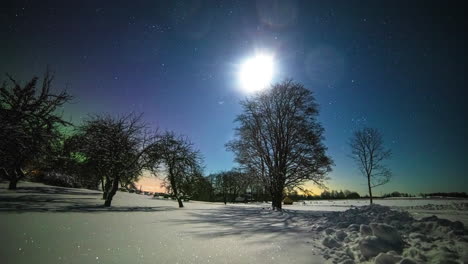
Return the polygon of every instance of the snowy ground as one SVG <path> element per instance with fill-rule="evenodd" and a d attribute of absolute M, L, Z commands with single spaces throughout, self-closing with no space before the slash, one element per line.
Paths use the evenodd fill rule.
<path fill-rule="evenodd" d="M 20 183 L 17 191 L 8 191 L 5 184 L 0 184 L 0 217 L 1 221 L 0 258 L 2 263 L 317 263 L 347 261 L 346 248 L 354 249 L 355 262 L 360 262 L 359 244 L 362 240 L 358 231 L 339 226 L 337 219 L 356 220 L 348 217 L 349 212 L 338 213 L 354 206 L 365 205 L 366 201 L 316 201 L 287 206 L 284 213 L 272 212 L 267 204 L 246 204 L 226 205 L 191 201 L 181 210 L 173 200 L 153 199 L 147 196 L 118 192 L 111 208 L 103 208 L 99 192 L 81 189 L 72 189 L 48 186 L 34 183 Z M 467 225 L 468 213 L 465 206 L 467 201 L 444 200 L 430 201 L 377 200 L 377 203 L 387 203 L 403 213 L 403 209 L 409 210 L 417 219 L 434 214 L 454 221 L 458 220 Z M 340 247 L 324 246 L 323 239 L 339 241 Z M 462 245 L 460 238 L 443 240 L 449 250 L 451 241 L 458 246 Z M 460 264 L 464 257 L 462 248 L 455 259 Z M 341 240 L 342 230 L 350 238 Z M 433 248 L 429 253 L 436 254 L 437 250 Z M 404 238 L 411 243 L 418 240 Z"/>
<path fill-rule="evenodd" d="M 4 184 L 0 186 L 0 217 L 1 221 L 0 258 L 2 263 L 205 263 L 323 263 L 323 259 L 315 254 L 320 253 L 310 245 L 314 238 L 314 234 L 307 233 L 307 228 L 295 225 L 284 215 L 257 207 L 226 206 L 219 204 L 188 202 L 185 208 L 179 210 L 175 201 L 152 199 L 147 196 L 118 192 L 111 209 L 101 208 L 100 193 L 81 189 L 71 189 L 28 183 L 20 183 L 17 192 L 6 191 Z"/>
<path fill-rule="evenodd" d="M 440 218 L 445 218 L 454 221 L 459 221 L 463 222 L 465 226 L 468 226 L 468 199 L 443 199 L 403 198 L 390 198 L 385 199 L 375 199 L 374 203 L 379 205 L 388 206 L 397 210 L 405 210 L 411 213 L 411 215 L 417 219 L 434 215 L 438 216 Z M 303 210 L 326 211 L 344 211 L 356 207 L 369 205 L 369 200 L 365 199 L 361 199 L 357 200 L 332 200 L 308 201 L 297 203 L 291 206 L 283 207 L 292 210 Z"/>

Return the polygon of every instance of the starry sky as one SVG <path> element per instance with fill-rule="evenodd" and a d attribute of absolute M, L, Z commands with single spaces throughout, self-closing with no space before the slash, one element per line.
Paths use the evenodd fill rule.
<path fill-rule="evenodd" d="M 313 91 L 320 106 L 320 121 L 324 127 L 328 154 L 336 161 L 328 187 L 335 189 L 350 189 L 365 193 L 365 182 L 348 156 L 350 151 L 347 142 L 355 129 L 369 126 L 382 130 L 386 144 L 394 153 L 388 164 L 395 174 L 392 182 L 375 190 L 378 194 L 397 190 L 403 192 L 468 191 L 467 164 L 467 106 L 465 30 L 462 4 L 455 1 L 432 3 L 428 1 L 134 1 L 118 7 L 111 1 L 92 1 L 93 5 L 65 5 L 59 2 L 21 0 L 12 5 L 0 4 L 0 73 L 7 72 L 24 81 L 43 73 L 48 65 L 55 74 L 55 88 L 66 88 L 76 99 L 63 109 L 65 118 L 77 124 L 90 113 L 112 113 L 143 112 L 146 122 L 153 127 L 172 130 L 190 137 L 205 158 L 205 174 L 234 167 L 233 155 L 225 150 L 224 144 L 233 137 L 234 117 L 242 111 L 238 101 L 249 96 L 239 88 L 239 64 L 258 52 L 273 54 L 275 62 L 275 82 L 291 77 Z"/>

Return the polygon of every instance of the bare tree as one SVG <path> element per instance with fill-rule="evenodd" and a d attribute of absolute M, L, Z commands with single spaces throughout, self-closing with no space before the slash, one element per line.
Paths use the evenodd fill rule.
<path fill-rule="evenodd" d="M 222 197 L 224 203 L 226 206 L 228 199 L 228 194 L 229 190 L 228 185 L 229 187 L 228 174 L 225 172 L 219 172 L 221 173 L 217 173 L 215 177 L 215 186 L 218 192 Z"/>
<path fill-rule="evenodd" d="M 355 132 L 350 140 L 349 144 L 351 148 L 351 157 L 356 163 L 363 176 L 367 179 L 368 188 L 370 199 L 370 204 L 374 203 L 373 202 L 372 188 L 388 183 L 392 175 L 390 170 L 383 164 L 384 160 L 391 158 L 391 151 L 385 148 L 382 135 L 379 130 L 372 128 L 365 128 Z"/>
<path fill-rule="evenodd" d="M 149 160 L 151 160 L 152 168 L 153 172 L 157 173 L 159 165 L 159 163 L 162 163 L 167 172 L 167 176 L 165 179 L 165 186 L 177 200 L 180 208 L 183 208 L 183 197 L 192 194 L 196 181 L 202 176 L 201 161 L 201 157 L 198 151 L 193 149 L 193 144 L 186 138 L 182 136 L 178 136 L 172 132 L 166 132 L 158 138 L 157 142 L 148 153 Z"/>
<path fill-rule="evenodd" d="M 191 197 L 193 200 L 206 201 L 212 201 L 214 190 L 209 178 L 205 177 L 200 174 L 199 176 L 193 178 L 192 187 L 191 194 L 190 192 Z"/>
<path fill-rule="evenodd" d="M 13 77 L 7 74 L 10 86 L 5 82 L 0 88 L 0 177 L 9 180 L 9 189 L 16 189 L 17 183 L 27 175 L 29 171 L 35 170 L 33 164 L 39 157 L 48 153 L 54 142 L 59 139 L 60 135 L 58 128 L 70 124 L 62 119 L 61 115 L 56 111 L 72 98 L 67 92 L 53 93 L 51 87 L 53 80 L 53 76 L 46 72 L 43 79 L 42 86 L 38 88 L 38 78 L 36 77 L 22 87 Z"/>
<path fill-rule="evenodd" d="M 237 162 L 249 173 L 256 176 L 269 191 L 272 197 L 272 208 L 281 211 L 284 188 L 298 186 L 309 180 L 319 185 L 323 185 L 327 173 L 331 170 L 332 160 L 325 154 L 326 148 L 323 144 L 323 129 L 316 119 L 318 112 L 318 107 L 311 92 L 298 83 L 289 80 L 274 85 L 269 89 L 241 102 L 244 112 L 238 116 L 236 120 L 239 126 L 236 130 L 236 138 L 227 144 L 227 148 L 235 153 Z"/>
<path fill-rule="evenodd" d="M 101 179 L 104 203 L 105 206 L 111 206 L 112 199 L 118 189 L 119 184 L 133 182 L 137 180 L 146 164 L 145 153 L 153 146 L 155 136 L 147 133 L 145 126 L 141 121 L 141 115 L 128 114 L 128 115 L 116 118 L 109 116 L 94 116 L 79 128 L 78 132 L 71 141 L 75 141 L 75 152 L 82 154 L 85 159 L 83 166 L 88 166 L 88 171 L 92 171 L 95 175 Z"/>
<path fill-rule="evenodd" d="M 250 183 L 249 175 L 240 171 L 241 170 L 233 169 L 232 170 L 219 172 L 211 175 L 214 179 L 214 186 L 217 192 L 217 194 L 221 196 L 225 205 L 228 201 L 231 202 L 235 202 L 237 197 L 241 194 L 245 192 L 248 187 Z"/>

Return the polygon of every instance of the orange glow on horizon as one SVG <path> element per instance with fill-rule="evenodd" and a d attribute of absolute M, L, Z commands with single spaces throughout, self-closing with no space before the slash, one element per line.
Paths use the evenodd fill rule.
<path fill-rule="evenodd" d="M 166 189 L 163 187 L 161 187 L 162 181 L 161 179 L 154 176 L 144 175 L 136 182 L 135 181 L 135 186 L 143 191 L 154 192 L 166 193 Z"/>
<path fill-rule="evenodd" d="M 161 185 L 163 181 L 161 178 L 157 177 L 145 172 L 141 178 L 136 182 L 135 181 L 135 186 L 139 189 L 141 188 L 142 191 L 155 192 L 165 193 L 167 192 L 165 188 L 161 186 Z M 313 183 L 311 182 L 306 182 L 302 187 L 302 188 L 312 192 L 312 195 L 319 195 L 324 191 Z M 301 190 L 297 189 L 297 190 L 299 194 L 304 194 Z M 334 189 L 328 184 L 327 186 L 331 189 Z"/>

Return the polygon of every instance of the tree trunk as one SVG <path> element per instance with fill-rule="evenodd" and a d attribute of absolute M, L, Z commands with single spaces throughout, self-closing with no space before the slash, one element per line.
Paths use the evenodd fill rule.
<path fill-rule="evenodd" d="M 103 199 L 105 199 L 105 195 L 104 194 L 105 192 L 104 179 L 103 177 L 101 180 L 101 188 L 103 192 Z"/>
<path fill-rule="evenodd" d="M 13 190 L 17 189 L 17 183 L 24 178 L 25 178 L 25 174 L 24 173 L 20 167 L 16 167 L 12 173 L 12 177 L 10 177 L 9 187 L 8 188 L 9 190 Z"/>
<path fill-rule="evenodd" d="M 111 187 L 111 183 L 110 179 L 106 177 L 106 179 L 103 189 L 103 198 L 101 199 L 107 199 L 109 191 L 110 191 Z"/>
<path fill-rule="evenodd" d="M 238 195 L 236 190 L 235 192 L 234 190 L 232 202 L 234 203 L 237 202 L 236 199 Z"/>
<path fill-rule="evenodd" d="M 284 186 L 279 179 L 272 187 L 271 192 L 272 200 L 272 204 L 273 210 L 282 211 L 282 203 Z"/>
<path fill-rule="evenodd" d="M 179 208 L 183 208 L 184 206 L 181 198 L 177 197 L 178 205 L 179 203 Z"/>
<path fill-rule="evenodd" d="M 183 203 L 180 197 L 179 198 L 179 193 L 177 187 L 175 178 L 172 171 L 173 170 L 169 170 L 169 179 L 172 189 L 172 190 L 174 197 L 176 197 L 177 200 L 179 205 L 179 208 L 184 208 Z"/>
<path fill-rule="evenodd" d="M 104 205 L 106 207 L 110 207 L 111 205 L 112 199 L 116 192 L 118 188 L 119 182 L 118 178 L 115 178 L 112 183 L 112 187 L 110 191 L 107 194 L 107 196 Z"/>
<path fill-rule="evenodd" d="M 272 206 L 273 210 L 281 211 L 282 209 L 282 194 L 275 193 L 273 194 L 272 195 Z"/>
<path fill-rule="evenodd" d="M 374 204 L 373 203 L 372 189 L 371 187 L 370 178 L 368 175 L 368 185 L 370 200 L 370 205 Z"/>
<path fill-rule="evenodd" d="M 14 178 L 10 180 L 9 183 L 8 189 L 11 190 L 16 190 L 17 188 L 17 184 L 18 180 L 15 178 Z"/>

